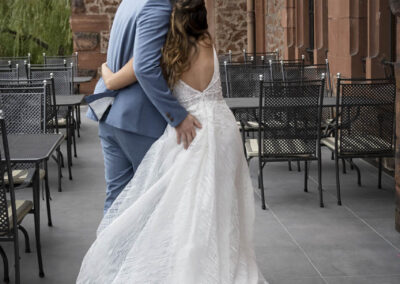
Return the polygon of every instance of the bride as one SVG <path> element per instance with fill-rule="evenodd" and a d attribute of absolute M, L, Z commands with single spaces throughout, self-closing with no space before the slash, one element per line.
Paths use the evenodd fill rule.
<path fill-rule="evenodd" d="M 99 227 L 96 240 L 84 258 L 78 278 L 76 283 L 92 283 L 99 284 L 118 283 L 219 284 L 249 284 L 266 283 L 258 269 L 253 248 L 254 197 L 248 167 L 244 157 L 242 143 L 236 122 L 222 96 L 218 60 L 208 31 L 207 16 L 204 0 L 177 0 L 171 18 L 171 25 L 163 51 L 162 68 L 174 95 L 187 110 L 201 122 L 202 128 L 192 135 L 196 137 L 190 146 L 176 144 L 176 131 L 169 125 L 159 140 L 149 150 L 134 177 L 122 192 L 106 214 Z M 109 89 L 119 89 L 136 82 L 131 60 L 124 68 L 114 74 L 105 64 L 102 68 L 103 77 Z"/>

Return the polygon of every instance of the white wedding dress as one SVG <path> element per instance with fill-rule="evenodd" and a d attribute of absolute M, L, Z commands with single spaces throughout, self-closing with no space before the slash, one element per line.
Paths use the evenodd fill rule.
<path fill-rule="evenodd" d="M 131 284 L 251 284 L 266 283 L 258 269 L 253 248 L 254 197 L 247 163 L 244 157 L 242 142 L 235 119 L 222 97 L 218 60 L 214 50 L 214 75 L 207 89 L 201 93 L 180 80 L 172 92 L 182 105 L 202 123 L 203 128 L 197 132 L 197 136 L 188 150 L 177 144 L 175 129 L 169 126 L 161 137 L 149 150 L 134 177 L 119 196 L 103 219 L 99 227 L 96 240 L 84 258 L 77 283 L 106 284 Z"/>

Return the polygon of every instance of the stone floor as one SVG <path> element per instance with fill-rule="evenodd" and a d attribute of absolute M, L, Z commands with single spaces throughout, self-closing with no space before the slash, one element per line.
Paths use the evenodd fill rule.
<path fill-rule="evenodd" d="M 383 176 L 383 190 L 377 190 L 377 170 L 363 161 L 356 161 L 362 172 L 362 187 L 357 186 L 355 171 L 350 171 L 345 175 L 341 175 L 343 206 L 336 206 L 334 167 L 328 152 L 324 152 L 323 167 L 323 182 L 326 208 L 319 208 L 316 186 L 316 163 L 311 164 L 309 193 L 303 193 L 303 172 L 288 171 L 287 163 L 276 163 L 267 165 L 265 169 L 265 181 L 269 210 L 265 211 L 261 210 L 258 195 L 256 199 L 255 246 L 260 269 L 270 283 L 294 284 L 335 283 L 345 284 L 350 283 L 400 283 L 400 234 L 394 230 L 394 179 L 386 175 Z M 63 178 L 63 193 L 57 192 L 55 166 L 51 162 L 51 176 L 53 227 L 47 226 L 44 202 L 41 203 L 42 221 L 42 246 L 44 265 L 46 276 L 42 280 L 38 275 L 32 216 L 28 216 L 23 223 L 30 234 L 31 239 L 32 253 L 26 254 L 21 247 L 22 283 L 37 284 L 67 284 L 74 283 L 83 257 L 95 237 L 96 228 L 101 218 L 105 187 L 103 162 L 96 124 L 85 119 L 81 128 L 82 136 L 78 141 L 78 158 L 74 158 L 73 181 Z M 18 198 L 31 198 L 31 191 L 25 190 L 18 193 Z M 256 160 L 250 164 L 255 186 L 256 184 Z M 4 244 L 12 266 L 13 256 L 10 244 Z M 0 267 L 0 278 L 4 273 Z M 13 269 L 10 276 L 13 280 Z M 64 176 L 68 173 L 64 168 Z"/>

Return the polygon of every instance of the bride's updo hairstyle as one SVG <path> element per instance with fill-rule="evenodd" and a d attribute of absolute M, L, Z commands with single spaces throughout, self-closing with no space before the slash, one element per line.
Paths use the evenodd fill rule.
<path fill-rule="evenodd" d="M 207 12 L 204 0 L 176 0 L 172 11 L 170 27 L 165 44 L 162 51 L 162 60 L 161 64 L 164 75 L 168 83 L 168 86 L 172 89 L 181 77 L 183 73 L 187 71 L 190 67 L 190 58 L 197 53 L 197 43 L 199 40 L 203 40 L 211 45 L 211 37 L 208 31 Z"/>

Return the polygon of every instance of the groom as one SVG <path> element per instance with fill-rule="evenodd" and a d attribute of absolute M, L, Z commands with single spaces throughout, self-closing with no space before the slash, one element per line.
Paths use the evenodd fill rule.
<path fill-rule="evenodd" d="M 104 214 L 134 175 L 144 156 L 151 146 L 163 133 L 166 127 L 167 123 L 176 129 L 178 143 L 183 142 L 186 149 L 195 137 L 191 134 L 195 132 L 196 119 L 187 112 L 172 95 L 162 74 L 160 66 L 161 52 L 169 26 L 171 7 L 170 0 L 123 0 L 116 14 L 111 32 L 107 58 L 107 64 L 114 73 L 122 68 L 134 56 L 134 69 L 138 82 L 116 92 L 109 92 L 101 78 L 95 89 L 95 94 L 110 95 L 110 105 L 100 118 L 91 108 L 88 112 L 88 117 L 99 121 L 99 134 L 102 145 L 105 164 L 105 175 L 107 186 Z"/>

